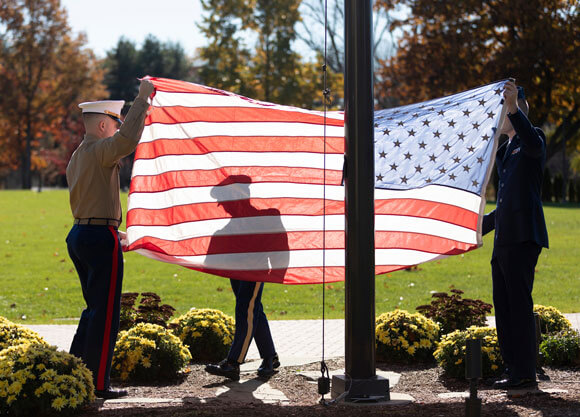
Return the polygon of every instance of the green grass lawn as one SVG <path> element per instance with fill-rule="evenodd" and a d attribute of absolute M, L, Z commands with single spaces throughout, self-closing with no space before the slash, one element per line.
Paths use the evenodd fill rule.
<path fill-rule="evenodd" d="M 26 191 L 0 191 L 0 315 L 16 322 L 75 324 L 84 306 L 77 275 L 67 253 L 65 238 L 71 226 L 71 217 L 66 190 L 49 190 L 41 193 Z M 416 306 L 429 303 L 431 291 L 445 291 L 454 286 L 465 291 L 465 297 L 478 298 L 491 303 L 491 276 L 489 263 L 492 247 L 492 235 L 484 237 L 484 247 L 469 253 L 421 265 L 415 272 L 400 271 L 376 277 L 376 315 L 397 307 L 414 311 Z M 580 312 L 580 206 L 545 206 L 551 249 L 543 251 L 538 262 L 533 301 L 539 304 L 554 306 L 564 312 Z M 135 253 L 126 253 L 123 291 L 152 292 L 160 294 L 163 302 L 172 305 L 181 313 L 192 307 L 214 307 L 232 315 L 234 311 L 234 298 L 228 280 L 149 259 Z M 269 319 L 313 319 L 322 317 L 322 285 L 288 286 L 269 284 L 264 289 L 263 302 Z M 326 284 L 326 318 L 344 318 L 344 283 Z M 127 198 L 123 194 L 122 201 L 125 205 Z"/>

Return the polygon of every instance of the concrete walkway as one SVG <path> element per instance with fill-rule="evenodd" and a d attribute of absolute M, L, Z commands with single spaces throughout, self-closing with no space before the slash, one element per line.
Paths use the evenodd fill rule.
<path fill-rule="evenodd" d="M 320 361 L 322 356 L 322 320 L 277 320 L 270 322 L 271 331 L 277 351 L 281 360 L 282 366 L 295 366 Z M 344 357 L 345 331 L 344 320 L 340 319 L 325 320 L 324 327 L 324 355 L 325 359 Z M 28 325 L 29 328 L 37 332 L 49 343 L 56 346 L 60 349 L 68 351 L 77 325 Z M 580 313 L 564 314 L 571 322 L 575 329 L 580 330 Z M 253 341 L 247 356 L 247 361 L 251 362 L 259 359 L 259 354 Z M 495 317 L 488 317 L 488 325 L 495 326 Z"/>
<path fill-rule="evenodd" d="M 282 320 L 278 321 L 270 321 L 271 332 L 282 366 L 295 366 L 320 361 L 322 353 L 322 320 Z M 51 345 L 55 345 L 60 349 L 68 352 L 76 329 L 76 325 L 27 325 L 28 328 L 37 332 Z M 325 320 L 324 326 L 325 334 L 325 359 L 335 358 L 344 356 L 344 343 L 345 339 L 344 326 L 344 320 Z M 247 357 L 247 362 L 251 362 L 259 359 L 259 354 L 254 342 L 252 342 Z"/>

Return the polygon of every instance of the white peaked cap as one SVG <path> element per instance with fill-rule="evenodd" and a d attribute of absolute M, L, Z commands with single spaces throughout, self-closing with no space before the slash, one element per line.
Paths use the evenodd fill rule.
<path fill-rule="evenodd" d="M 82 109 L 82 113 L 97 113 L 104 114 L 108 115 L 121 122 L 121 111 L 125 103 L 125 100 L 102 100 L 104 101 L 84 102 L 77 105 Z"/>

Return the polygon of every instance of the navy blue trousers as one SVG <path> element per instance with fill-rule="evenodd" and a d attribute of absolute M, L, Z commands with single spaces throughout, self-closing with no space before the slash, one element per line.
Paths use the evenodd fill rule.
<path fill-rule="evenodd" d="M 532 294 L 535 268 L 541 250 L 540 246 L 533 242 L 525 242 L 525 243 L 495 247 L 492 258 L 493 299 L 495 311 L 496 325 L 501 354 L 512 378 L 536 378 L 536 343 L 535 322 L 533 314 L 533 303 Z"/>
<path fill-rule="evenodd" d="M 66 238 L 69 254 L 74 264 L 78 274 L 86 307 L 82 313 L 76 333 L 71 344 L 70 353 L 82 359 L 93 374 L 95 389 L 102 390 L 109 388 L 111 364 L 117 336 L 119 329 L 120 301 L 123 273 L 123 260 L 122 251 L 116 227 L 108 226 L 82 225 L 74 225 Z"/>
<path fill-rule="evenodd" d="M 243 363 L 245 359 L 248 349 L 253 338 L 255 341 L 261 358 L 271 357 L 275 355 L 275 350 L 267 318 L 263 310 L 261 299 L 264 284 L 261 282 L 255 282 L 243 281 L 231 279 L 231 286 L 236 297 L 235 322 L 235 332 L 233 341 L 227 358 L 230 363 Z"/>

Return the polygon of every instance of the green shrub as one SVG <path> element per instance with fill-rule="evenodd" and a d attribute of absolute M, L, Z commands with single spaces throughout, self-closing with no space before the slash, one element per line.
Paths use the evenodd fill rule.
<path fill-rule="evenodd" d="M 140 323 L 129 330 L 120 332 L 115 348 L 112 366 L 112 376 L 118 377 L 122 380 L 147 381 L 175 379 L 191 359 L 188 347 L 183 345 L 179 338 L 172 334 L 170 330 L 158 325 L 146 323 Z"/>
<path fill-rule="evenodd" d="M 545 364 L 555 366 L 580 366 L 580 332 L 573 329 L 569 329 L 567 330 L 563 330 L 557 333 L 553 333 L 546 336 L 540 345 L 540 351 L 543 357 Z"/>
<path fill-rule="evenodd" d="M 136 324 L 141 323 L 147 323 L 156 324 L 166 328 L 167 322 L 175 312 L 175 308 L 167 304 L 161 305 L 161 299 L 156 293 L 150 292 L 141 293 L 141 299 L 139 305 L 135 309 L 135 302 L 139 297 L 139 293 L 122 293 L 121 298 L 120 325 L 120 330 L 127 330 L 131 328 Z"/>
<path fill-rule="evenodd" d="M 175 319 L 170 323 L 170 327 L 175 334 L 189 347 L 193 360 L 199 362 L 220 360 L 226 356 L 233 339 L 235 328 L 235 323 L 233 318 L 218 310 L 210 309 L 198 309 L 192 308 L 189 312 Z"/>
<path fill-rule="evenodd" d="M 42 416 L 71 414 L 95 399 L 91 372 L 85 366 L 80 359 L 68 353 L 56 350 L 56 346 L 47 346 L 35 343 L 22 343 L 0 351 L 0 415 L 29 416 L 37 415 Z"/>
<path fill-rule="evenodd" d="M 397 310 L 381 314 L 376 320 L 376 347 L 377 359 L 385 362 L 398 363 L 405 363 L 419 361 L 433 361 L 433 354 L 439 335 L 439 326 L 433 321 L 418 313 L 411 314 L 404 310 Z"/>
<path fill-rule="evenodd" d="M 457 330 L 442 337 L 436 350 L 434 356 L 439 366 L 443 368 L 448 375 L 455 377 L 465 377 L 465 364 L 466 340 L 479 338 L 482 339 L 482 376 L 486 377 L 498 375 L 504 368 L 497 337 L 497 332 L 495 328 L 472 326 L 465 330 Z"/>
<path fill-rule="evenodd" d="M 27 342 L 41 344 L 48 346 L 48 343 L 37 333 L 21 325 L 13 323 L 5 319 L 5 321 L 0 321 L 0 350 L 16 345 Z"/>
<path fill-rule="evenodd" d="M 537 303 L 534 307 L 534 312 L 538 313 L 540 318 L 540 326 L 542 334 L 548 334 L 555 333 L 559 332 L 563 330 L 567 330 L 573 328 L 570 322 L 560 311 L 553 307 L 549 306 L 537 305 Z"/>
<path fill-rule="evenodd" d="M 486 315 L 490 314 L 493 306 L 481 300 L 466 299 L 462 299 L 461 295 L 464 291 L 457 289 L 450 289 L 450 296 L 445 292 L 434 293 L 430 304 L 416 307 L 417 311 L 423 314 L 427 317 L 435 321 L 440 325 L 442 334 L 450 333 L 455 330 L 464 330 L 471 326 L 486 326 Z"/>

